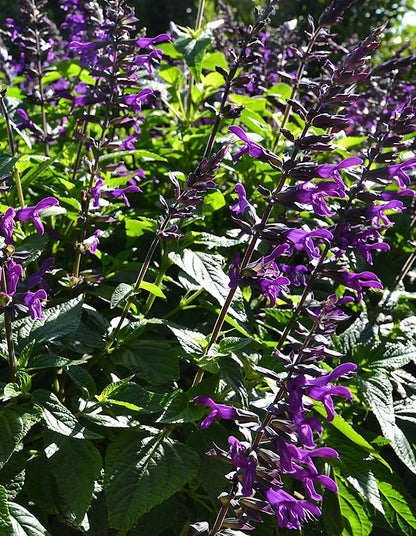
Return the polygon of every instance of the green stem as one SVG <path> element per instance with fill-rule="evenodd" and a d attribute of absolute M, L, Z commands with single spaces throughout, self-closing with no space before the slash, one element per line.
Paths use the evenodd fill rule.
<path fill-rule="evenodd" d="M 16 154 L 16 150 L 10 120 L 7 108 L 4 102 L 4 95 L 0 95 L 0 106 L 4 117 L 6 122 L 6 127 L 8 136 L 8 140 L 10 153 L 12 157 Z M 16 188 L 21 208 L 25 208 L 25 205 L 22 186 L 20 176 L 18 169 L 14 165 L 14 175 Z"/>

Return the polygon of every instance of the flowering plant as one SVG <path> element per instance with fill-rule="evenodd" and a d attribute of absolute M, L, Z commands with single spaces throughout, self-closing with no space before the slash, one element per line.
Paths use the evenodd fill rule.
<path fill-rule="evenodd" d="M 222 20 L 207 20 L 211 6 L 200 0 L 194 29 L 174 24 L 160 35 L 147 34 L 128 0 L 61 0 L 61 25 L 51 21 L 47 0 L 23 0 L 18 17 L 7 19 L 0 41 L 0 131 L 3 141 L 0 159 L 0 305 L 2 337 L 0 343 L 0 533 L 5 536 L 75 535 L 106 536 L 164 535 L 321 534 L 357 536 L 416 532 L 414 427 L 416 391 L 414 317 L 416 119 L 415 52 L 389 39 L 385 23 L 368 30 L 367 35 L 341 43 L 337 31 L 354 1 L 328 0 L 320 15 L 274 27 L 272 18 L 280 8 L 274 0 L 259 1 L 250 24 L 244 26 L 226 2 L 219 2 Z"/>

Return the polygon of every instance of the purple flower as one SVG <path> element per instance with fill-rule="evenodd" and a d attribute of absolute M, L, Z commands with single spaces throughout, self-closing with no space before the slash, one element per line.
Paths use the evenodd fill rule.
<path fill-rule="evenodd" d="M 281 264 L 280 268 L 283 274 L 289 278 L 291 284 L 295 286 L 306 286 L 306 277 L 305 277 L 308 272 L 308 268 L 303 265 L 291 265 Z"/>
<path fill-rule="evenodd" d="M 59 205 L 59 201 L 51 196 L 40 201 L 36 206 L 32 207 L 28 207 L 18 210 L 17 214 L 17 218 L 21 221 L 27 221 L 32 219 L 37 230 L 40 235 L 44 235 L 44 227 L 41 221 L 39 213 L 41 211 L 50 208 L 50 207 Z"/>
<path fill-rule="evenodd" d="M 317 473 L 312 473 L 306 469 L 299 466 L 297 466 L 295 470 L 291 475 L 294 478 L 301 481 L 304 486 L 307 493 L 310 499 L 318 501 L 322 500 L 322 496 L 316 492 L 314 486 L 314 482 L 317 482 L 326 487 L 335 493 L 338 493 L 338 488 L 335 482 L 328 476 Z"/>
<path fill-rule="evenodd" d="M 315 520 L 315 516 L 321 516 L 321 511 L 317 506 L 306 500 L 300 500 L 295 498 L 283 490 L 278 488 L 270 488 L 263 493 L 276 515 L 279 528 L 298 529 L 301 527 L 301 523 L 306 520 L 311 518 Z"/>
<path fill-rule="evenodd" d="M 329 216 L 333 215 L 326 204 L 324 198 L 329 196 L 336 197 L 345 197 L 345 186 L 342 180 L 335 180 L 334 182 L 326 181 L 322 181 L 315 183 L 311 181 L 302 183 L 302 184 L 288 188 L 277 196 L 279 203 L 289 208 L 299 209 L 298 204 L 307 204 L 312 206 L 316 214 L 324 216 Z"/>
<path fill-rule="evenodd" d="M 47 298 L 46 290 L 40 289 L 35 292 L 28 291 L 23 298 L 23 302 L 28 308 L 32 319 L 42 319 L 43 317 L 42 310 L 42 306 L 40 301 Z"/>
<path fill-rule="evenodd" d="M 238 415 L 236 409 L 230 406 L 225 405 L 221 404 L 217 404 L 210 398 L 206 396 L 198 396 L 194 398 L 194 402 L 211 408 L 213 409 L 201 424 L 201 428 L 206 429 L 214 422 L 216 418 L 231 419 L 236 419 Z"/>
<path fill-rule="evenodd" d="M 333 277 L 347 287 L 357 291 L 358 299 L 361 300 L 362 298 L 363 287 L 376 288 L 382 290 L 383 286 L 376 275 L 372 272 L 366 271 L 359 273 L 352 273 L 345 270 L 339 270 L 334 273 Z"/>
<path fill-rule="evenodd" d="M 88 251 L 92 254 L 96 254 L 99 242 L 99 238 L 98 237 L 102 234 L 103 230 L 97 229 L 94 233 L 94 234 L 84 240 L 83 244 L 86 250 L 87 251 Z"/>
<path fill-rule="evenodd" d="M 256 461 L 252 459 L 248 459 L 245 453 L 245 449 L 238 439 L 231 435 L 228 439 L 230 447 L 231 460 L 235 466 L 242 469 L 242 496 L 251 496 L 253 493 L 253 485 L 256 479 Z"/>
<path fill-rule="evenodd" d="M 410 179 L 406 172 L 413 170 L 416 166 L 416 158 L 412 158 L 397 165 L 388 166 L 385 170 L 389 178 L 394 179 L 399 187 L 403 188 L 410 184 Z M 379 170 L 374 170 L 375 173 Z"/>
<path fill-rule="evenodd" d="M 333 235 L 328 230 L 322 229 L 317 229 L 313 231 L 308 232 L 301 229 L 291 229 L 283 233 L 294 245 L 296 250 L 299 251 L 305 250 L 309 258 L 319 258 L 320 254 L 320 249 L 314 243 L 313 238 L 317 239 L 318 243 L 324 240 L 333 240 Z"/>
<path fill-rule="evenodd" d="M 239 268 L 241 256 L 239 252 L 237 252 L 233 259 L 233 260 L 229 267 L 229 276 L 230 280 L 229 284 L 229 288 L 233 289 L 237 288 L 240 271 Z"/>
<path fill-rule="evenodd" d="M 91 195 L 93 202 L 93 207 L 99 207 L 100 204 L 99 201 L 101 193 L 101 187 L 102 189 L 104 183 L 103 179 L 99 178 L 94 185 L 91 190 Z"/>
<path fill-rule="evenodd" d="M 238 202 L 234 205 L 230 207 L 230 210 L 234 212 L 238 215 L 242 214 L 244 216 L 251 221 L 255 222 L 258 218 L 254 206 L 250 204 L 247 200 L 246 193 L 244 186 L 240 183 L 239 183 L 234 187 L 238 194 Z"/>
<path fill-rule="evenodd" d="M 0 227 L 5 239 L 5 246 L 13 245 L 13 236 L 14 224 L 15 210 L 10 206 L 3 215 L 0 223 Z"/>
<path fill-rule="evenodd" d="M 259 158 L 264 154 L 265 150 L 258 144 L 250 140 L 249 139 L 244 131 L 241 127 L 235 126 L 230 126 L 229 131 L 236 135 L 239 138 L 247 144 L 238 152 L 234 155 L 233 160 L 234 165 L 240 158 L 240 157 L 246 153 L 255 158 Z"/>
<path fill-rule="evenodd" d="M 23 268 L 20 264 L 16 264 L 13 260 L 10 260 L 7 267 L 7 296 L 13 296 L 16 292 L 17 285 L 19 280 L 23 275 Z"/>
<path fill-rule="evenodd" d="M 264 294 L 264 296 L 270 300 L 269 306 L 274 307 L 276 300 L 279 296 L 281 291 L 281 287 L 290 283 L 290 280 L 286 277 L 280 276 L 274 279 L 270 279 L 264 278 L 257 282 L 260 289 Z"/>
<path fill-rule="evenodd" d="M 334 386 L 331 382 L 346 374 L 355 370 L 358 366 L 353 363 L 345 363 L 335 368 L 331 373 L 317 378 L 309 379 L 303 374 L 296 377 L 289 382 L 289 410 L 292 415 L 303 412 L 303 395 L 308 396 L 314 400 L 322 402 L 327 413 L 327 421 L 330 422 L 334 419 L 335 414 L 332 396 L 340 396 L 345 398 L 352 399 L 351 392 L 345 386 Z"/>
<path fill-rule="evenodd" d="M 124 99 L 124 103 L 130 106 L 133 106 L 133 110 L 135 114 L 139 113 L 141 110 L 142 103 L 148 99 L 149 97 L 153 95 L 153 91 L 148 88 L 142 90 L 137 94 L 133 94 L 127 95 Z"/>
<path fill-rule="evenodd" d="M 371 219 L 371 224 L 375 225 L 379 224 L 379 219 L 385 225 L 391 225 L 392 223 L 387 216 L 384 211 L 387 210 L 394 210 L 401 211 L 405 208 L 402 202 L 398 200 L 393 200 L 381 205 L 376 205 L 365 208 L 365 212 L 366 216 Z"/>
<path fill-rule="evenodd" d="M 335 165 L 333 164 L 325 164 L 317 167 L 315 171 L 319 177 L 324 178 L 333 178 L 341 180 L 341 177 L 339 173 L 339 170 L 362 164 L 364 162 L 360 158 L 356 157 L 350 157 Z"/>
<path fill-rule="evenodd" d="M 24 283 L 26 284 L 26 288 L 30 289 L 38 285 L 39 285 L 48 291 L 52 290 L 43 278 L 46 272 L 47 272 L 54 262 L 54 258 L 47 258 L 41 266 L 38 272 L 27 277 Z"/>
<path fill-rule="evenodd" d="M 142 190 L 137 186 L 136 185 L 134 179 L 131 179 L 127 182 L 131 185 L 125 188 L 115 188 L 111 190 L 103 192 L 105 195 L 110 197 L 117 198 L 121 197 L 127 207 L 130 207 L 130 204 L 126 196 L 127 193 L 136 192 L 142 192 Z"/>

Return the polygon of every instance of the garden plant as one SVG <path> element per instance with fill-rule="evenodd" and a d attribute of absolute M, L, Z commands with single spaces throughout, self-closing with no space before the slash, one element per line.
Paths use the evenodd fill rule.
<path fill-rule="evenodd" d="M 375 536 L 416 534 L 416 296 L 414 262 L 416 258 L 416 54 L 409 43 L 392 38 L 387 20 L 360 38 L 337 31 L 354 0 L 327 0 L 320 15 L 273 25 L 274 17 L 285 18 L 277 1 L 264 0 L 242 18 L 228 2 L 200 1 L 194 27 L 171 24 L 164 34 L 147 35 L 128 0 L 59 0 L 63 22 L 54 22 L 46 0 L 21 0 L 18 17 L 8 18 L 0 33 L 0 313 L 0 536 L 209 536 L 278 535 Z"/>

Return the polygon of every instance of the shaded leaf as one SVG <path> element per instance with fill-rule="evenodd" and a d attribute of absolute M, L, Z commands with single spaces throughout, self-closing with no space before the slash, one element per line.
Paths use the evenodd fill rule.
<path fill-rule="evenodd" d="M 106 459 L 106 469 L 104 485 L 109 512 L 110 524 L 113 528 L 121 529 L 124 533 L 131 528 L 139 517 L 170 497 L 174 493 L 182 488 L 196 473 L 199 462 L 197 454 L 188 446 L 174 442 L 168 438 L 161 435 L 149 437 L 141 437 L 135 432 L 130 431 L 121 433 L 114 443 L 108 447 Z"/>

